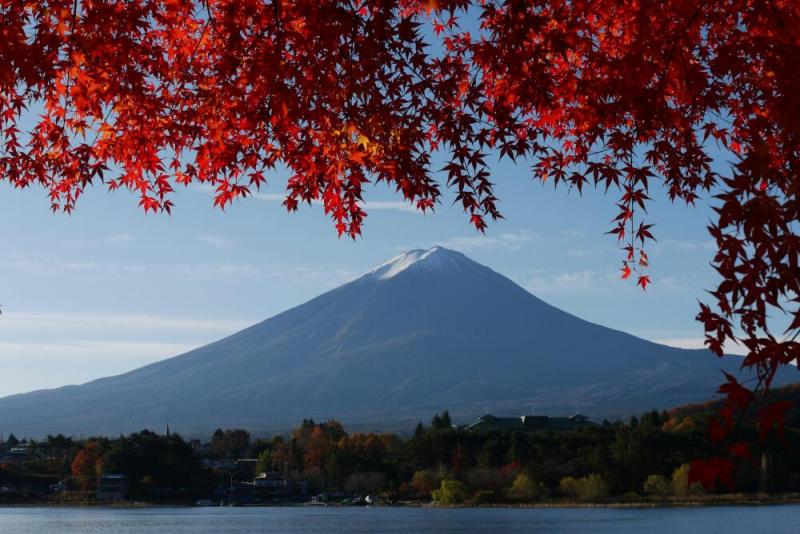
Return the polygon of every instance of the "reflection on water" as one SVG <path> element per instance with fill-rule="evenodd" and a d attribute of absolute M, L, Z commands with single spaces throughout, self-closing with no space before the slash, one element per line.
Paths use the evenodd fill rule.
<path fill-rule="evenodd" d="M 796 533 L 800 516 L 800 504 L 784 506 L 675 508 L 659 509 L 450 509 L 378 507 L 374 508 L 299 507 L 237 508 L 66 508 L 18 507 L 0 508 L 0 533 L 37 534 L 49 532 L 91 534 L 128 534 L 150 531 L 166 534 L 179 533 L 198 533 L 313 532 L 437 532 L 605 532 L 617 534 L 634 533 L 725 533 L 743 532 Z"/>

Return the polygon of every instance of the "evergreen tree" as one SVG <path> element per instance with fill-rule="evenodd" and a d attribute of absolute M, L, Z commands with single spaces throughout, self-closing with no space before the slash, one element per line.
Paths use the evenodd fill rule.
<path fill-rule="evenodd" d="M 448 410 L 444 410 L 441 414 L 435 414 L 431 421 L 431 426 L 435 429 L 448 429 L 452 427 L 452 421 L 450 416 Z"/>
<path fill-rule="evenodd" d="M 452 421 L 448 410 L 444 410 L 444 411 L 441 416 L 442 423 L 445 429 L 446 428 L 451 428 L 452 426 Z"/>
<path fill-rule="evenodd" d="M 441 429 L 443 425 L 441 417 L 439 414 L 435 414 L 431 420 L 431 424 L 432 428 L 437 429 Z"/>
<path fill-rule="evenodd" d="M 416 438 L 420 438 L 424 433 L 424 427 L 422 422 L 420 420 L 417 425 L 414 432 L 413 436 Z"/>

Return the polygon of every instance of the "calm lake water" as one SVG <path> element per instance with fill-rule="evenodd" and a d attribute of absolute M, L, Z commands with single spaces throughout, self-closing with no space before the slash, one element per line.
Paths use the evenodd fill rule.
<path fill-rule="evenodd" d="M 63 533 L 98 534 L 126 534 L 143 532 L 174 533 L 190 533 L 325 532 L 345 533 L 370 532 L 420 532 L 443 533 L 482 532 L 605 532 L 617 534 L 632 533 L 733 533 L 737 532 L 796 533 L 800 519 L 800 505 L 755 507 L 713 507 L 658 509 L 466 509 L 291 507 L 244 508 L 142 508 L 138 509 L 102 508 L 0 508 L 0 532 L 19 534 Z"/>

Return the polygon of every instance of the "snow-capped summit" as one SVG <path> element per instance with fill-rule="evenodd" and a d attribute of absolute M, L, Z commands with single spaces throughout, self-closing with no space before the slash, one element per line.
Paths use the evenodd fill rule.
<path fill-rule="evenodd" d="M 421 249 L 411 250 L 394 257 L 369 271 L 368 275 L 381 280 L 391 279 L 401 273 L 410 269 L 428 272 L 437 272 L 451 274 L 462 273 L 486 268 L 467 257 L 463 254 L 437 245 L 425 250 Z"/>

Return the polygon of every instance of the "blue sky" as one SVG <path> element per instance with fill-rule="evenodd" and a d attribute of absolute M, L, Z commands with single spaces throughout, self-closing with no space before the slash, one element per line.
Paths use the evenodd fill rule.
<path fill-rule="evenodd" d="M 717 279 L 709 264 L 714 250 L 705 229 L 711 213 L 706 203 L 693 208 L 671 203 L 657 190 L 649 210 L 659 243 L 650 246 L 653 286 L 646 292 L 618 278 L 621 254 L 613 237 L 605 234 L 615 213 L 614 196 L 589 189 L 583 197 L 531 181 L 529 166 L 497 163 L 493 175 L 505 220 L 492 224 L 485 236 L 475 233 L 449 193 L 434 215 L 417 214 L 382 186 L 371 191 L 363 239 L 340 239 L 318 205 L 288 215 L 280 205 L 285 175 L 278 172 L 258 197 L 238 202 L 224 213 L 212 207 L 212 193 L 196 186 L 177 191 L 173 216 L 143 214 L 133 195 L 96 186 L 82 198 L 74 215 L 52 214 L 44 190 L 17 191 L 0 182 L 0 300 L 5 310 L 0 322 L 0 395 L 75 383 L 122 372 L 196 347 L 287 309 L 354 278 L 401 251 L 440 244 L 458 250 L 505 275 L 548 302 L 590 321 L 677 346 L 702 346 L 702 328 L 694 320 L 698 301 Z"/>

